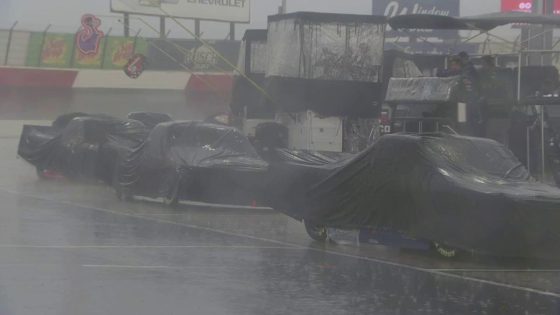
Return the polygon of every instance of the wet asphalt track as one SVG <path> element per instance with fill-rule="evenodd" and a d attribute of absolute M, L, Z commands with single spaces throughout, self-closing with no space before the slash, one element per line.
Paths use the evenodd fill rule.
<path fill-rule="evenodd" d="M 100 185 L 59 181 L 47 182 L 37 180 L 33 168 L 16 158 L 17 138 L 13 137 L 14 130 L 3 129 L 0 121 L 0 270 L 0 314 L 316 314 L 560 314 L 560 261 L 503 261 L 488 257 L 464 257 L 456 261 L 445 261 L 429 254 L 368 245 L 360 247 L 313 243 L 306 235 L 301 224 L 273 211 L 264 209 L 235 209 L 185 205 L 173 210 L 154 202 L 138 201 L 127 203 L 117 201 L 111 189 Z M 18 114 L 5 105 L 12 100 L 4 98 L 0 103 L 0 118 L 5 119 L 49 119 L 66 110 L 61 107 L 49 110 L 21 104 Z M 120 105 L 111 107 L 106 103 L 117 97 L 107 91 L 97 96 L 108 114 L 120 114 L 151 106 L 128 101 L 137 96 L 119 94 Z M 168 100 L 168 106 L 181 115 L 204 116 L 204 110 Z"/>

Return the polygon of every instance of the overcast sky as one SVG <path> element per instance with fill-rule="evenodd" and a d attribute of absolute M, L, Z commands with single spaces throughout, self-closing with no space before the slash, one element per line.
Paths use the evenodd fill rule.
<path fill-rule="evenodd" d="M 106 32 L 109 27 L 113 27 L 113 34 L 122 34 L 122 25 L 118 21 L 121 17 L 110 12 L 109 0 L 0 0 L 0 28 L 8 28 L 15 20 L 19 21 L 18 28 L 30 30 L 40 30 L 50 23 L 53 31 L 73 32 L 79 27 L 80 16 L 85 13 L 91 13 L 102 17 L 103 23 L 102 27 Z M 288 11 L 312 11 L 361 14 L 371 14 L 372 0 L 288 0 Z M 246 27 L 255 28 L 266 28 L 266 16 L 276 13 L 282 0 L 252 0 L 252 21 L 250 25 L 244 25 L 237 28 L 238 38 Z M 461 15 L 467 15 L 499 11 L 499 0 L 462 0 Z M 206 38 L 225 38 L 230 27 L 225 23 L 202 22 L 202 29 Z M 131 27 L 135 29 L 143 28 L 142 36 L 151 37 L 157 35 L 139 21 L 133 21 Z M 167 23 L 173 37 L 188 37 L 184 31 L 173 25 L 171 20 Z M 158 19 L 149 19 L 148 23 L 157 28 L 159 24 Z M 192 21 L 185 20 L 185 26 L 192 28 Z"/>

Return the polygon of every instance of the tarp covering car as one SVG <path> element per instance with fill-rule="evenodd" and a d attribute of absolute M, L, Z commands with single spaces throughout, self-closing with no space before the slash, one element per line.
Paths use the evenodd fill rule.
<path fill-rule="evenodd" d="M 127 118 L 132 120 L 136 120 L 142 122 L 147 128 L 151 130 L 159 123 L 168 122 L 173 120 L 170 115 L 164 113 L 146 112 L 134 112 L 128 114 Z"/>
<path fill-rule="evenodd" d="M 526 170 L 510 151 L 495 141 L 483 139 L 440 134 L 428 135 L 413 135 L 395 134 L 381 137 L 378 142 L 357 156 L 338 164 L 306 168 L 320 181 L 297 186 L 283 186 L 284 194 L 290 195 L 293 189 L 305 189 L 301 199 L 279 205 L 276 208 L 296 218 L 329 227 L 345 229 L 376 228 L 386 228 L 417 238 L 440 242 L 457 248 L 506 256 L 544 256 L 560 249 L 560 234 L 557 227 L 560 222 L 560 189 L 531 181 Z"/>
<path fill-rule="evenodd" d="M 247 205 L 255 200 L 262 185 L 263 174 L 268 171 L 268 164 L 260 158 L 246 137 L 234 128 L 222 125 L 190 121 L 176 121 L 157 125 L 143 144 L 120 161 L 116 175 L 116 188 L 120 193 L 128 195 L 137 195 L 156 198 L 164 198 L 167 202 L 175 203 L 182 199 L 204 202 Z"/>
<path fill-rule="evenodd" d="M 25 125 L 20 140 L 18 151 L 18 155 L 37 168 L 38 172 L 47 170 L 63 174 L 66 177 L 76 179 L 98 179 L 111 183 L 115 163 L 117 155 L 142 143 L 147 135 L 147 130 L 141 122 L 134 120 L 123 120 L 103 115 L 78 115 L 68 114 L 55 120 L 54 127 Z"/>
<path fill-rule="evenodd" d="M 307 201 L 307 194 L 310 188 L 324 180 L 338 169 L 342 168 L 355 155 L 347 153 L 321 152 L 298 150 L 291 150 L 283 148 L 278 148 L 262 154 L 270 164 L 270 168 L 268 178 L 262 197 L 264 203 L 299 220 L 304 219 L 304 211 Z"/>

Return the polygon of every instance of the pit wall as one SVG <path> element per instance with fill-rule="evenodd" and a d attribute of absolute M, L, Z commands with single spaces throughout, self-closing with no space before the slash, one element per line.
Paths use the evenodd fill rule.
<path fill-rule="evenodd" d="M 121 70 L 77 69 L 34 68 L 26 67 L 0 67 L 0 87 L 14 87 L 23 88 L 27 87 L 50 88 L 77 88 L 86 89 L 90 88 L 105 89 L 132 89 L 155 90 L 185 90 L 191 92 L 207 92 L 230 93 L 233 85 L 233 78 L 231 73 L 192 73 L 176 71 L 145 71 L 138 79 L 131 79 Z"/>

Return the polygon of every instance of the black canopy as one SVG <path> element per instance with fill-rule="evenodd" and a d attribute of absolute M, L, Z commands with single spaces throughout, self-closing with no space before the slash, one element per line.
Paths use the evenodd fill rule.
<path fill-rule="evenodd" d="M 454 17 L 425 14 L 414 14 L 397 16 L 389 19 L 389 25 L 395 29 L 418 29 L 475 30 L 488 31 L 502 25 L 513 24 L 528 24 L 551 25 L 560 26 L 560 17 L 556 16 L 550 16 L 532 13 L 516 12 L 500 12 L 494 13 L 464 17 Z"/>
<path fill-rule="evenodd" d="M 265 41 L 267 40 L 267 36 L 268 30 L 266 29 L 248 29 L 250 30 L 246 30 L 246 31 L 243 38 L 244 41 Z"/>
<path fill-rule="evenodd" d="M 343 14 L 328 13 L 310 12 L 294 12 L 294 13 L 274 15 L 268 17 L 268 22 L 283 20 L 292 18 L 298 20 L 302 20 L 319 23 L 385 23 L 387 19 L 385 16 L 367 15 Z"/>

